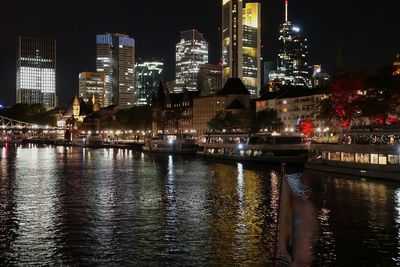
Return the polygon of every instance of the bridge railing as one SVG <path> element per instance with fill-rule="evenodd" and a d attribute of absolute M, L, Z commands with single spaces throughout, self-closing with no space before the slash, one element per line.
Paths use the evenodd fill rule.
<path fill-rule="evenodd" d="M 64 130 L 68 128 L 62 127 L 58 127 L 46 125 L 37 124 L 25 122 L 17 120 L 2 116 L 0 116 L 0 130 L 21 130 L 25 129 L 34 130 Z"/>

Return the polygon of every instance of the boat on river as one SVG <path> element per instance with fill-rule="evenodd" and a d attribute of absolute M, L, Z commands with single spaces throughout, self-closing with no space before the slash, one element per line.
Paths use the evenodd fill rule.
<path fill-rule="evenodd" d="M 305 166 L 308 169 L 319 171 L 346 174 L 370 178 L 378 178 L 400 180 L 400 127 L 391 126 L 380 128 L 374 128 L 354 129 L 341 133 L 339 144 L 311 144 L 310 149 L 309 159 Z"/>
<path fill-rule="evenodd" d="M 192 136 L 183 134 L 160 134 L 154 137 L 149 137 L 145 139 L 145 142 L 143 147 L 143 151 L 161 153 L 166 153 L 187 154 L 195 154 L 199 150 L 199 146 L 196 144 L 196 140 Z"/>
<path fill-rule="evenodd" d="M 303 163 L 307 161 L 308 145 L 303 135 L 285 135 L 265 133 L 224 133 L 220 134 L 210 134 L 202 138 L 204 140 L 198 144 L 202 149 L 202 151 L 197 153 L 207 158 L 224 159 L 242 161 L 267 162 L 274 163 Z"/>

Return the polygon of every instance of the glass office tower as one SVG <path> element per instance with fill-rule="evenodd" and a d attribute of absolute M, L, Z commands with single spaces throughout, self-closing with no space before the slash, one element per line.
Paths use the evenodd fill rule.
<path fill-rule="evenodd" d="M 157 88 L 158 90 L 159 85 L 162 81 L 163 75 L 164 63 L 161 61 L 144 61 L 136 64 L 135 69 L 136 75 L 136 82 L 134 98 L 134 106 L 143 106 L 150 105 L 152 100 L 152 96 L 157 93 Z"/>
<path fill-rule="evenodd" d="M 261 86 L 261 3 L 246 3 L 243 8 L 243 0 L 223 0 L 222 17 L 222 56 L 223 78 L 224 83 L 230 78 L 240 78 L 253 97 L 254 98 L 258 97 Z"/>
<path fill-rule="evenodd" d="M 57 106 L 56 85 L 56 41 L 48 39 L 27 37 L 19 37 L 18 40 L 16 73 L 17 73 L 16 88 L 16 103 L 33 104 L 41 103 L 48 108 L 53 108 Z"/>
<path fill-rule="evenodd" d="M 180 42 L 176 46 L 176 85 L 174 91 L 177 92 L 181 92 L 185 86 L 188 91 L 197 91 L 197 82 L 199 70 L 201 65 L 208 63 L 208 42 L 204 39 L 203 34 L 198 32 L 198 31 L 194 29 L 187 31 L 182 31 L 180 34 Z"/>
<path fill-rule="evenodd" d="M 117 105 L 123 108 L 129 108 L 133 106 L 134 102 L 134 97 L 135 75 L 134 71 L 135 59 L 135 43 L 134 39 L 125 34 L 111 34 L 108 33 L 96 36 L 97 50 L 97 57 L 96 64 L 97 72 L 104 72 L 106 85 L 105 105 Z"/>

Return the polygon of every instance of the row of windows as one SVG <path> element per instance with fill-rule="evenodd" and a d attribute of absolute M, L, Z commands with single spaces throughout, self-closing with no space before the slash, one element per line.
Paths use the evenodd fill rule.
<path fill-rule="evenodd" d="M 387 155 L 388 154 L 362 153 L 355 153 L 333 152 L 322 152 L 322 159 L 333 161 L 339 161 L 353 163 L 373 164 L 386 165 L 390 164 L 391 165 L 400 165 L 400 156 L 391 154 Z"/>
<path fill-rule="evenodd" d="M 216 110 L 214 109 L 202 109 L 196 110 L 195 108 L 194 113 L 196 115 L 214 115 L 216 114 Z"/>

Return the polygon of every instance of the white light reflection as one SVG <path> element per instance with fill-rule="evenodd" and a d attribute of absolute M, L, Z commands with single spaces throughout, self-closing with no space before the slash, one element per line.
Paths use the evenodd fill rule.
<path fill-rule="evenodd" d="M 168 160 L 168 181 L 172 181 L 173 180 L 174 166 L 172 155 L 169 155 Z"/>
<path fill-rule="evenodd" d="M 51 147 L 37 149 L 36 145 L 29 149 L 22 148 L 18 148 L 15 160 L 16 161 L 15 178 L 16 180 L 15 197 L 17 205 L 16 210 L 16 220 L 19 224 L 18 235 L 14 244 L 17 249 L 17 253 L 28 258 L 33 262 L 45 262 L 46 260 L 55 256 L 57 245 L 54 238 L 56 227 L 55 221 L 57 212 L 58 198 L 56 187 L 57 182 L 54 178 L 58 169 L 57 162 L 56 150 Z M 30 244 L 32 250 L 21 250 L 26 246 L 23 244 Z"/>
<path fill-rule="evenodd" d="M 5 147 L 2 148 L 2 158 L 6 159 L 8 155 L 8 144 L 6 144 Z"/>
<path fill-rule="evenodd" d="M 277 219 L 278 212 L 279 190 L 279 186 L 278 188 L 279 182 L 279 178 L 275 172 L 271 172 L 271 210 L 273 211 L 275 222 Z"/>
<path fill-rule="evenodd" d="M 239 163 L 238 162 L 237 167 L 238 177 L 237 175 L 238 184 L 237 189 L 239 201 L 239 205 L 242 206 L 243 202 L 243 198 L 244 194 L 243 189 L 244 191 L 244 181 L 243 168 L 243 164 Z"/>
<path fill-rule="evenodd" d="M 175 249 L 169 241 L 172 239 L 177 240 L 178 238 L 177 213 L 178 208 L 175 193 L 175 176 L 174 163 L 172 155 L 168 155 L 168 165 L 167 184 L 166 182 L 165 187 L 166 207 L 165 205 L 166 213 L 166 226 L 169 231 L 166 231 L 164 236 L 165 240 L 169 243 L 168 250 L 173 250 Z"/>
<path fill-rule="evenodd" d="M 394 194 L 395 200 L 395 208 L 396 212 L 395 216 L 395 220 L 398 225 L 397 225 L 398 227 L 397 228 L 399 232 L 397 233 L 398 239 L 397 237 L 398 244 L 397 246 L 398 254 L 396 258 L 394 259 L 398 264 L 400 261 L 400 189 L 397 189 Z"/>

